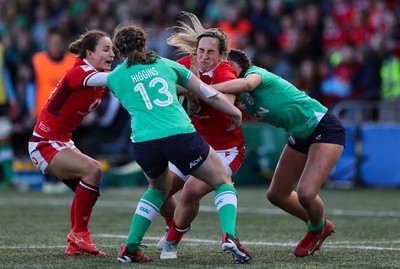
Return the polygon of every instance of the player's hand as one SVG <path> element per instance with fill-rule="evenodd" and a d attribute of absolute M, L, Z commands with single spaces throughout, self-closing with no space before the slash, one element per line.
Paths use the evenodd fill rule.
<path fill-rule="evenodd" d="M 237 113 L 233 116 L 231 118 L 231 123 L 228 128 L 227 131 L 232 131 L 236 129 L 241 126 L 242 122 L 242 115 L 239 109 L 236 110 L 240 113 Z"/>
<path fill-rule="evenodd" d="M 193 72 L 196 77 L 199 77 L 199 63 L 197 59 L 197 55 L 195 54 L 190 54 L 190 67 L 189 69 Z"/>

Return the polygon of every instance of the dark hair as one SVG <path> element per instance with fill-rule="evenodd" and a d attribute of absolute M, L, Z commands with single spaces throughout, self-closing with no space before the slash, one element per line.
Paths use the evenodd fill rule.
<path fill-rule="evenodd" d="M 65 38 L 63 34 L 59 28 L 55 26 L 50 28 L 49 28 L 47 32 L 47 37 L 54 35 L 58 35 L 62 37 L 62 39 L 66 39 Z"/>
<path fill-rule="evenodd" d="M 86 52 L 87 50 L 94 51 L 101 38 L 105 37 L 109 37 L 109 36 L 106 32 L 99 30 L 92 30 L 88 31 L 84 34 L 80 35 L 80 37 L 69 45 L 69 50 L 72 54 L 76 55 L 81 58 L 86 58 Z"/>
<path fill-rule="evenodd" d="M 196 48 L 198 47 L 199 42 L 202 38 L 207 37 L 216 38 L 218 41 L 218 50 L 220 54 L 224 54 L 222 53 L 227 52 L 229 44 L 229 39 L 227 35 L 222 29 L 216 28 L 210 28 L 212 29 L 208 29 L 202 34 L 197 37 L 197 41 Z"/>
<path fill-rule="evenodd" d="M 227 56 L 228 61 L 232 61 L 238 64 L 242 69 L 241 73 L 239 74 L 238 75 L 239 78 L 244 77 L 244 75 L 251 66 L 253 65 L 251 61 L 242 51 L 235 49 L 231 49 L 228 54 L 228 58 Z"/>
<path fill-rule="evenodd" d="M 131 65 L 138 64 L 145 64 L 154 63 L 158 55 L 153 51 L 146 52 L 146 35 L 144 30 L 134 24 L 130 23 L 131 24 L 121 24 L 116 28 L 114 32 L 113 43 L 116 50 L 119 56 L 124 59 L 127 59 L 127 64 L 128 69 Z"/>

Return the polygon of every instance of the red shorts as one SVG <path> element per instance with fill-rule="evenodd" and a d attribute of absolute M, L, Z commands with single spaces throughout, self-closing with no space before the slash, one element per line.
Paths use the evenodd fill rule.
<path fill-rule="evenodd" d="M 28 147 L 29 154 L 32 162 L 45 174 L 46 169 L 48 165 L 56 154 L 62 150 L 67 148 L 72 149 L 76 148 L 72 139 L 67 142 L 56 141 L 50 140 L 32 135 L 29 140 Z"/>

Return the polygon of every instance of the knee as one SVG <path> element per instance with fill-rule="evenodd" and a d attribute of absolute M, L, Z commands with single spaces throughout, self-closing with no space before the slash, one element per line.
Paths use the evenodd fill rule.
<path fill-rule="evenodd" d="M 95 160 L 93 160 L 89 163 L 88 164 L 88 178 L 89 178 L 94 181 L 97 185 L 100 185 L 103 174 L 103 171 L 101 163 Z"/>
<path fill-rule="evenodd" d="M 299 203 L 305 208 L 307 208 L 309 207 L 316 196 L 313 192 L 302 190 L 298 190 L 297 195 Z"/>
<path fill-rule="evenodd" d="M 183 204 L 190 205 L 194 205 L 199 204 L 201 197 L 198 193 L 194 192 L 189 192 L 189 191 L 184 194 L 182 194 L 179 202 Z"/>
<path fill-rule="evenodd" d="M 280 200 L 281 198 L 279 194 L 275 192 L 271 189 L 269 189 L 266 194 L 267 200 L 268 200 L 274 205 L 276 205 L 280 204 Z"/>
<path fill-rule="evenodd" d="M 179 202 L 186 205 L 195 205 L 199 204 L 200 198 L 201 200 L 202 195 L 194 189 L 193 188 L 189 188 L 184 190 L 181 195 L 180 200 Z"/>
<path fill-rule="evenodd" d="M 92 165 L 93 165 L 93 170 L 95 174 L 96 179 L 97 178 L 100 178 L 101 180 L 103 173 L 103 169 L 101 163 L 95 160 L 94 161 Z"/>

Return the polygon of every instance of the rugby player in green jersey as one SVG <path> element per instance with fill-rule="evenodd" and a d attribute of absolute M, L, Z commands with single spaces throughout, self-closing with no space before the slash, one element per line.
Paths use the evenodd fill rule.
<path fill-rule="evenodd" d="M 115 29 L 113 40 L 114 46 L 123 60 L 109 75 L 107 79 L 107 84 L 110 90 L 120 101 L 122 105 L 129 113 L 131 117 L 133 156 L 144 172 L 150 184 L 150 188 L 144 193 L 139 202 L 132 220 L 130 231 L 127 239 L 118 256 L 118 261 L 123 263 L 140 262 L 148 262 L 152 260 L 141 251 L 140 246 L 143 236 L 158 213 L 168 194 L 171 186 L 171 172 L 168 167 L 168 160 L 186 174 L 191 174 L 204 181 L 215 189 L 215 205 L 219 214 L 222 231 L 222 249 L 244 262 L 250 260 L 250 256 L 247 251 L 243 251 L 235 233 L 237 206 L 237 194 L 230 177 L 217 154 L 195 129 L 185 111 L 178 101 L 177 92 L 177 84 L 184 87 L 205 102 L 232 117 L 232 124 L 226 128 L 232 131 L 241 125 L 241 112 L 223 96 L 197 78 L 190 70 L 176 62 L 160 57 L 153 51 L 147 52 L 146 35 L 141 28 L 133 24 L 122 24 Z"/>
<path fill-rule="evenodd" d="M 239 108 L 245 112 L 256 121 L 264 122 L 283 129 L 290 135 L 280 158 L 267 193 L 267 197 L 271 203 L 307 223 L 308 232 L 295 249 L 294 254 L 298 257 L 304 257 L 312 254 L 319 249 L 325 239 L 334 232 L 335 227 L 332 222 L 324 219 L 324 203 L 318 195 L 319 190 L 339 159 L 344 148 L 345 142 L 345 130 L 340 121 L 315 99 L 311 98 L 304 92 L 299 90 L 289 82 L 260 67 L 254 66 L 245 54 L 238 50 L 231 50 L 228 55 L 228 61 L 236 71 L 239 78 L 212 86 L 222 93 L 240 93 Z"/>

